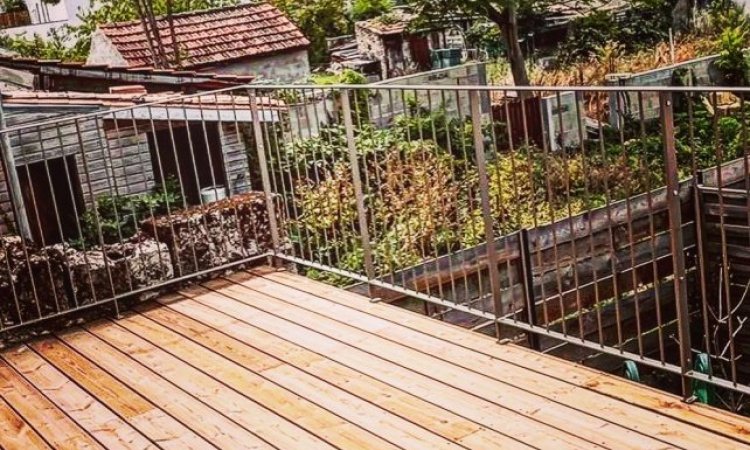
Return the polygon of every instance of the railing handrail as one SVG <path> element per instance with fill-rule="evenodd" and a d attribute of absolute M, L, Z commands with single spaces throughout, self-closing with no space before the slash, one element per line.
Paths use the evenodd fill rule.
<path fill-rule="evenodd" d="M 109 108 L 76 115 L 57 118 L 32 123 L 16 125 L 0 129 L 0 134 L 11 133 L 66 122 L 73 122 L 102 117 L 142 108 L 162 105 L 166 103 L 200 97 L 212 97 L 226 92 L 241 91 L 280 91 L 295 90 L 348 91 L 368 90 L 383 91 L 394 91 L 473 92 L 554 92 L 607 93 L 611 92 L 632 93 L 718 93 L 726 92 L 739 93 L 750 93 L 750 87 L 692 86 L 679 87 L 673 86 L 639 86 L 635 85 L 621 86 L 523 86 L 501 85 L 431 85 L 419 84 L 411 85 L 397 84 L 393 85 L 367 84 L 356 85 L 352 84 L 261 84 L 256 82 L 189 94 L 177 94 L 163 97 L 158 100 L 126 106 Z M 176 108 L 187 108 L 189 105 L 175 105 Z M 4 106 L 0 97 L 0 109 Z"/>

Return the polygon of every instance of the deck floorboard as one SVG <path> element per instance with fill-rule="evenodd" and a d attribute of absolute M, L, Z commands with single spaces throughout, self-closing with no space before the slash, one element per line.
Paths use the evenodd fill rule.
<path fill-rule="evenodd" d="M 263 267 L 208 281 L 140 306 L 116 320 L 104 319 L 0 352 L 0 449 L 65 448 L 186 449 L 389 449 L 661 449 L 750 448 L 750 420 L 711 407 L 684 404 L 674 396 L 565 361 L 511 345 L 499 345 L 491 339 L 390 305 L 370 303 L 363 297 L 294 274 Z"/>

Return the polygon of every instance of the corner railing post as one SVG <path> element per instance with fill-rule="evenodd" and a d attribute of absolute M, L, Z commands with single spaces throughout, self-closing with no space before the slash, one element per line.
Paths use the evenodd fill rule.
<path fill-rule="evenodd" d="M 249 91 L 249 100 L 253 126 L 253 132 L 261 178 L 268 215 L 268 219 L 274 256 L 279 254 L 281 250 L 280 239 L 274 195 L 271 184 L 269 172 L 269 167 L 265 149 L 257 98 L 257 90 L 254 89 Z M 277 260 L 275 258 L 270 262 L 274 265 L 277 265 Z"/>
<path fill-rule="evenodd" d="M 367 212 L 364 201 L 364 195 L 360 172 L 359 157 L 357 150 L 354 132 L 354 126 L 352 118 L 352 110 L 349 97 L 350 89 L 345 89 L 340 92 L 342 111 L 348 150 L 348 156 L 350 164 L 357 211 L 359 229 L 364 260 L 365 272 L 368 282 L 375 279 L 375 270 L 369 231 L 368 225 Z M 368 283 L 368 292 L 371 299 L 373 299 L 373 288 L 372 284 Z"/>
<path fill-rule="evenodd" d="M 673 100 L 671 92 L 661 92 L 659 97 L 666 173 L 668 210 L 670 229 L 670 239 L 674 276 L 674 288 L 676 307 L 683 398 L 687 401 L 691 396 L 691 382 L 687 374 L 691 371 L 692 363 L 691 344 L 685 260 L 685 250 L 683 236 L 679 177 L 675 143 Z"/>
<path fill-rule="evenodd" d="M 478 171 L 482 213 L 486 240 L 486 248 L 488 260 L 488 269 L 490 280 L 497 338 L 501 339 L 499 319 L 504 314 L 502 302 L 502 289 L 498 264 L 499 264 L 495 240 L 494 223 L 491 206 L 489 188 L 489 180 L 482 127 L 482 117 L 480 92 L 472 89 L 469 93 L 474 148 L 477 167 Z"/>

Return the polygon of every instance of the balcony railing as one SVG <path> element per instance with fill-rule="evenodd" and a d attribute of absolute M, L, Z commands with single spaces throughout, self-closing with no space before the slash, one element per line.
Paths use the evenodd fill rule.
<path fill-rule="evenodd" d="M 43 119 L 25 103 L 5 101 L 3 115 L 10 122 L 1 132 L 8 198 L 0 247 L 0 331 L 7 338 L 53 319 L 67 321 L 77 313 L 107 304 L 119 308 L 162 287 L 268 257 L 294 264 L 308 276 L 366 292 L 376 301 L 422 300 L 429 313 L 483 329 L 490 323 L 499 339 L 523 340 L 538 350 L 551 350 L 562 342 L 676 375 L 686 398 L 718 388 L 724 401 L 746 392 L 750 366 L 744 363 L 750 270 L 750 188 L 745 89 L 697 88 L 521 88 L 474 86 L 249 86 L 125 106 L 97 106 L 89 113 Z"/>

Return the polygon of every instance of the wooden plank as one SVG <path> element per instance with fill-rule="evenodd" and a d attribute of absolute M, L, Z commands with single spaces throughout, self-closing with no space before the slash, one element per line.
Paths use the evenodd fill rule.
<path fill-rule="evenodd" d="M 138 363 L 86 331 L 79 329 L 74 329 L 58 336 L 72 348 L 90 359 L 95 360 L 99 366 L 179 420 L 186 426 L 218 447 L 244 449 L 271 448 L 266 443 L 236 423 L 179 388 L 146 367 Z"/>
<path fill-rule="evenodd" d="M 238 321 L 231 319 L 226 323 L 222 320 L 220 328 L 214 328 L 168 308 L 141 308 L 141 314 L 179 333 L 186 338 L 213 349 L 234 362 L 265 376 L 274 376 L 273 369 L 283 364 L 287 364 L 351 393 L 405 419 L 409 420 L 446 438 L 471 447 L 494 448 L 524 448 L 523 444 L 512 438 L 481 426 L 460 416 L 368 376 L 257 329 L 245 330 L 255 333 L 251 336 L 244 335 L 243 341 L 225 334 L 226 328 L 239 325 Z"/>
<path fill-rule="evenodd" d="M 634 442 L 645 447 L 654 446 L 657 442 L 614 424 L 556 402 L 552 399 L 507 383 L 499 382 L 481 374 L 472 372 L 399 344 L 394 343 L 347 325 L 265 295 L 248 293 L 247 289 L 232 283 L 222 283 L 220 296 L 226 305 L 231 299 L 251 308 L 241 309 L 245 317 L 263 312 L 287 318 L 288 323 L 295 323 L 360 349 L 412 371 L 435 379 L 450 386 L 456 387 L 535 419 L 602 445 L 630 445 Z M 591 427 L 608 427 L 606 437 Z M 219 286 L 220 282 L 207 284 Z M 562 391 L 554 395 L 563 395 Z"/>
<path fill-rule="evenodd" d="M 563 379 L 569 383 L 601 393 L 711 431 L 745 444 L 750 444 L 750 420 L 718 409 L 703 405 L 689 405 L 682 402 L 677 397 L 647 386 L 634 383 L 566 361 L 512 345 L 497 345 L 491 338 L 456 327 L 446 325 L 409 311 L 369 302 L 361 296 L 345 292 L 319 282 L 285 272 L 280 272 L 264 269 L 252 271 L 270 280 L 308 292 L 387 320 L 391 320 L 416 331 L 437 337 L 446 342 L 464 347 L 473 351 L 529 369 L 555 379 Z"/>
<path fill-rule="evenodd" d="M 389 415 L 384 411 L 343 392 L 285 364 L 278 364 L 272 367 L 266 365 L 260 374 L 251 371 L 159 324 L 141 315 L 130 315 L 117 323 L 118 324 L 192 366 L 197 367 L 214 378 L 288 420 L 290 424 L 294 424 L 338 447 L 361 448 L 396 448 L 390 442 L 400 447 L 417 448 L 456 448 L 450 442 L 412 424 Z M 247 346 L 242 345 L 233 352 L 241 351 Z M 268 436 L 269 442 L 274 443 L 273 436 Z"/>
<path fill-rule="evenodd" d="M 432 379 L 371 355 L 313 331 L 260 312 L 255 316 L 238 319 L 247 307 L 205 290 L 205 296 L 198 299 L 163 298 L 158 301 L 175 310 L 216 328 L 245 343 L 262 342 L 266 350 L 271 345 L 265 337 L 276 336 L 310 352 L 322 355 L 331 360 L 456 413 L 479 424 L 513 437 L 537 448 L 550 449 L 568 449 L 601 448 L 590 442 L 566 433 L 478 397 L 443 384 Z M 303 358 L 299 363 L 315 366 L 315 362 L 305 362 Z M 295 351 L 288 356 L 297 356 Z"/>
<path fill-rule="evenodd" d="M 376 354 L 386 355 L 390 359 L 407 367 L 446 367 L 446 380 L 456 371 L 454 382 L 462 385 L 471 382 L 484 387 L 480 391 L 514 393 L 515 402 L 522 403 L 527 395 L 537 397 L 536 403 L 567 412 L 569 419 L 578 414 L 589 414 L 591 422 L 606 421 L 615 426 L 609 432 L 647 447 L 657 445 L 645 436 L 656 436 L 664 443 L 680 446 L 700 444 L 711 445 L 728 445 L 728 440 L 723 441 L 710 433 L 696 430 L 677 421 L 631 405 L 510 364 L 481 357 L 472 352 L 455 345 L 447 345 L 440 340 L 325 299 L 257 277 L 249 277 L 240 288 L 235 284 L 221 288 L 222 294 L 253 305 L 262 300 L 262 309 L 269 310 L 278 300 L 297 307 L 285 311 L 301 323 L 312 320 L 317 330 L 336 330 L 343 327 L 339 334 L 358 342 L 359 347 Z M 242 279 L 242 274 L 231 277 L 235 281 Z M 644 436 L 638 436 L 633 430 L 639 430 Z"/>
<path fill-rule="evenodd" d="M 203 373 L 194 367 L 181 361 L 167 352 L 121 327 L 110 323 L 89 324 L 86 329 L 96 336 L 157 373 L 184 391 L 191 394 L 267 443 L 274 447 L 289 448 L 303 447 L 313 449 L 333 448 L 320 439 L 310 434 L 231 388 L 225 384 Z"/>
<path fill-rule="evenodd" d="M 32 427 L 27 424 L 24 419 L 17 414 L 4 399 L 0 397 L 0 448 L 7 450 L 49 449 L 51 448 Z"/>
<path fill-rule="evenodd" d="M 158 442 L 160 447 L 169 450 L 184 450 L 214 448 L 210 444 L 184 425 L 170 416 L 133 390 L 57 339 L 52 338 L 32 343 L 32 348 L 49 362 L 114 412 L 126 420 L 154 442 Z"/>
<path fill-rule="evenodd" d="M 61 410 L 74 420 L 77 424 L 108 449 L 156 449 L 155 445 L 97 400 L 80 388 L 71 380 L 48 363 L 28 347 L 24 346 L 14 351 L 3 353 L 2 358 L 38 389 Z"/>
<path fill-rule="evenodd" d="M 102 449 L 103 447 L 98 443 L 85 431 L 77 425 L 13 369 L 4 362 L 0 361 L 0 396 L 9 404 L 13 405 L 20 416 L 41 435 L 43 439 L 56 449 Z"/>

